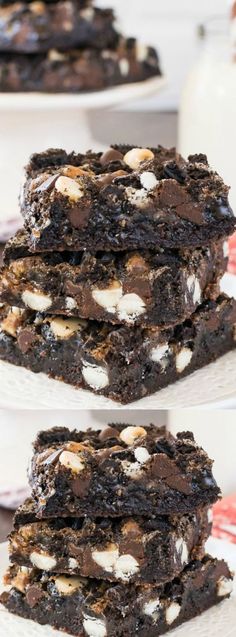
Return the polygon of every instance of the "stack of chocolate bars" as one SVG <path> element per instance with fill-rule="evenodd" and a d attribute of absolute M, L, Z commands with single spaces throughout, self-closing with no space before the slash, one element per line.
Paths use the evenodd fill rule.
<path fill-rule="evenodd" d="M 34 0 L 30 2 L 26 0 L 15 2 L 0 0 L 0 91 L 15 92 L 20 91 L 69 92 L 99 90 L 118 84 L 141 81 L 161 74 L 158 57 L 155 49 L 138 44 L 134 38 L 125 38 L 115 29 L 115 18 L 112 10 L 94 7 L 92 0 Z"/>
<path fill-rule="evenodd" d="M 13 587 L 2 594 L 1 601 L 11 612 L 80 637 L 156 637 L 196 616 L 229 596 L 232 589 L 232 576 L 226 564 L 205 554 L 205 543 L 211 531 L 211 506 L 219 497 L 219 489 L 212 475 L 212 462 L 204 451 L 197 446 L 191 433 L 183 432 L 174 437 L 163 428 L 112 425 L 101 431 L 72 432 L 65 428 L 55 428 L 39 434 L 36 442 L 30 478 L 32 496 L 16 513 L 13 533 L 10 537 L 10 558 L 12 563 L 4 581 Z"/>
<path fill-rule="evenodd" d="M 228 201 L 228 189 L 218 175 L 210 169 L 204 155 L 190 156 L 187 162 L 173 150 L 136 148 L 118 146 L 103 153 L 69 154 L 61 150 L 52 150 L 32 156 L 26 171 L 26 178 L 20 203 L 25 227 L 7 245 L 0 280 L 0 300 L 3 304 L 0 334 L 0 358 L 59 379 L 78 387 L 84 387 L 124 403 L 146 396 L 200 368 L 235 347 L 236 301 L 220 293 L 220 280 L 226 268 L 225 240 L 235 229 L 235 219 Z"/>

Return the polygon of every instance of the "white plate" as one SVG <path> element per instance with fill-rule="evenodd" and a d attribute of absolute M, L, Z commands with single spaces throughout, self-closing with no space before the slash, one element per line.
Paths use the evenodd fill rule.
<path fill-rule="evenodd" d="M 118 407 L 122 409 L 132 408 L 145 409 L 159 409 L 203 406 L 225 400 L 234 399 L 236 394 L 236 352 L 234 351 L 222 357 L 215 362 L 168 387 L 150 396 L 123 406 L 110 399 L 94 394 L 88 390 L 76 389 L 64 383 L 49 378 L 43 374 L 35 374 L 23 368 L 19 368 L 4 362 L 0 361 L 0 407 L 11 409 L 112 409 Z"/>
<path fill-rule="evenodd" d="M 199 617 L 170 632 L 171 637 L 187 637 L 235 637 L 236 613 L 236 592 L 235 590 L 230 600 L 227 600 L 207 611 Z M 54 630 L 47 626 L 40 626 L 33 622 L 28 620 L 22 619 L 8 613 L 4 608 L 0 606 L 0 637 L 62 637 L 63 633 Z M 208 549 L 212 551 L 217 557 L 227 557 L 230 567 L 235 569 L 236 563 L 236 552 L 235 547 L 222 542 L 218 542 L 211 539 L 208 543 Z M 2 576 L 7 566 L 8 561 L 7 550 L 7 544 L 0 545 L 0 577 Z"/>
<path fill-rule="evenodd" d="M 106 107 L 111 107 L 124 102 L 148 96 L 156 93 L 166 85 L 166 77 L 156 77 L 140 82 L 120 85 L 101 91 L 92 91 L 88 93 L 79 93 L 75 94 L 59 93 L 50 94 L 44 93 L 0 93 L 0 111 L 18 111 L 22 109 L 25 111 L 34 109 L 38 111 L 46 110 L 50 109 L 55 110 L 74 108 L 81 110 L 94 109 Z"/>

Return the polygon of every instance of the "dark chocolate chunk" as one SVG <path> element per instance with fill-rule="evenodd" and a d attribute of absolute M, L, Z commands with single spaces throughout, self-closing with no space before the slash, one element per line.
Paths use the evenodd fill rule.
<path fill-rule="evenodd" d="M 111 162 L 118 161 L 122 161 L 123 159 L 123 154 L 117 150 L 111 148 L 104 152 L 100 158 L 100 162 L 102 166 L 104 166 Z"/>

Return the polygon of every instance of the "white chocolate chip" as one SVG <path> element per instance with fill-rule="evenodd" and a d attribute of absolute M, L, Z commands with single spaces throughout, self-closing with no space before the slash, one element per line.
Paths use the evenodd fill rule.
<path fill-rule="evenodd" d="M 96 564 L 97 564 L 103 568 L 108 572 L 112 572 L 114 566 L 119 556 L 119 553 L 117 548 L 116 545 L 112 544 L 106 549 L 108 550 L 98 551 L 93 551 L 92 554 L 92 558 Z"/>
<path fill-rule="evenodd" d="M 107 633 L 105 621 L 101 619 L 93 617 L 90 617 L 84 614 L 84 618 L 83 625 L 85 631 L 89 637 L 106 637 Z"/>
<path fill-rule="evenodd" d="M 79 185 L 75 180 L 65 176 L 60 176 L 56 181 L 55 185 L 55 189 L 61 194 L 67 197 L 73 201 L 77 201 L 81 198 L 83 197 L 84 193 L 80 186 Z"/>
<path fill-rule="evenodd" d="M 80 14 L 85 20 L 89 22 L 93 20 L 95 12 L 94 8 L 93 7 L 89 7 L 82 10 L 80 10 Z"/>
<path fill-rule="evenodd" d="M 81 579 L 74 576 L 60 576 L 55 579 L 55 584 L 58 591 L 60 593 L 64 595 L 68 595 L 72 594 L 81 587 Z"/>
<path fill-rule="evenodd" d="M 152 151 L 148 149 L 144 148 L 134 148 L 132 149 L 126 153 L 123 159 L 124 163 L 134 170 L 136 170 L 140 167 L 141 162 L 150 160 L 154 158 L 154 155 Z"/>
<path fill-rule="evenodd" d="M 80 460 L 79 456 L 72 452 L 68 451 L 63 451 L 60 456 L 59 459 L 60 464 L 65 467 L 69 469 L 75 473 L 80 473 L 84 468 L 84 463 Z"/>
<path fill-rule="evenodd" d="M 69 569 L 73 570 L 77 568 L 78 566 L 78 562 L 77 560 L 73 558 L 69 558 L 68 563 Z"/>
<path fill-rule="evenodd" d="M 224 258 L 227 258 L 229 255 L 229 246 L 228 241 L 224 241 L 223 246 L 223 254 Z"/>
<path fill-rule="evenodd" d="M 157 599 L 150 600 L 149 602 L 146 602 L 143 608 L 143 610 L 144 614 L 148 616 L 153 618 L 156 622 L 158 616 L 158 612 L 160 608 L 160 602 L 159 598 L 155 598 Z"/>
<path fill-rule="evenodd" d="M 209 508 L 207 512 L 208 523 L 211 524 L 213 521 L 213 512 L 211 508 Z"/>
<path fill-rule="evenodd" d="M 136 459 L 140 464 L 144 464 L 145 463 L 149 460 L 150 456 L 150 455 L 146 448 L 144 447 L 136 447 L 134 451 L 134 455 Z"/>
<path fill-rule="evenodd" d="M 30 558 L 31 563 L 37 568 L 41 570 L 49 571 L 54 569 L 56 567 L 57 561 L 55 558 L 45 553 L 39 553 L 35 551 L 31 553 Z"/>
<path fill-rule="evenodd" d="M 142 438 L 146 437 L 147 433 L 147 432 L 143 427 L 135 426 L 128 426 L 122 430 L 120 434 L 120 438 L 125 444 L 129 446 L 134 444 L 138 438 Z"/>
<path fill-rule="evenodd" d="M 50 322 L 50 326 L 53 333 L 56 338 L 60 338 L 64 339 L 69 338 L 75 333 L 76 333 L 81 325 L 81 321 L 73 318 L 63 318 L 59 317 L 57 318 L 53 318 Z"/>
<path fill-rule="evenodd" d="M 133 575 L 138 572 L 139 568 L 139 565 L 136 559 L 131 555 L 127 554 L 128 555 L 121 555 L 117 560 L 114 568 L 115 576 L 123 581 L 128 581 L 132 576 Z"/>
<path fill-rule="evenodd" d="M 125 58 L 121 58 L 119 62 L 119 66 L 122 77 L 123 75 L 124 77 L 128 75 L 130 67 L 128 60 Z"/>
<path fill-rule="evenodd" d="M 66 54 L 58 51 L 59 50 L 54 49 L 50 49 L 47 56 L 50 62 L 58 62 L 65 61 L 66 59 Z"/>
<path fill-rule="evenodd" d="M 105 368 L 96 364 L 87 362 L 88 361 L 83 361 L 82 375 L 87 384 L 94 389 L 97 390 L 105 388 L 109 383 L 109 379 L 108 374 Z"/>
<path fill-rule="evenodd" d="M 139 42 L 136 46 L 136 53 L 137 61 L 141 63 L 146 61 L 148 54 L 148 47 L 143 44 Z"/>
<path fill-rule="evenodd" d="M 122 296 L 122 287 L 118 282 L 114 281 L 110 287 L 105 289 L 93 289 L 92 296 L 96 303 L 104 308 L 111 313 L 115 313 L 117 304 Z"/>
<path fill-rule="evenodd" d="M 180 373 L 190 364 L 192 357 L 193 353 L 191 349 L 187 347 L 183 347 L 177 355 L 176 358 L 176 368 L 178 373 Z"/>
<path fill-rule="evenodd" d="M 170 604 L 170 605 L 166 610 L 166 621 L 168 625 L 171 625 L 177 618 L 180 612 L 181 608 L 181 607 L 178 603 L 174 602 Z"/>
<path fill-rule="evenodd" d="M 30 11 L 34 14 L 39 16 L 43 15 L 45 10 L 45 3 L 39 0 L 35 0 L 32 2 L 30 2 L 29 7 Z"/>
<path fill-rule="evenodd" d="M 154 362 L 159 363 L 163 369 L 166 367 L 167 361 L 167 357 L 170 352 L 170 348 L 167 342 L 162 345 L 160 345 L 156 347 L 151 350 L 150 359 Z"/>
<path fill-rule="evenodd" d="M 146 309 L 146 306 L 143 300 L 135 293 L 131 293 L 129 294 L 125 294 L 120 300 L 117 305 L 117 310 L 119 319 L 128 322 L 132 322 L 136 318 L 144 313 Z"/>
<path fill-rule="evenodd" d="M 104 59 L 108 59 L 108 60 L 112 59 L 116 61 L 117 63 L 117 54 L 114 50 L 114 53 L 110 48 L 109 50 L 105 49 L 106 50 L 102 50 L 101 55 L 102 58 Z"/>
<path fill-rule="evenodd" d="M 52 300 L 50 296 L 39 292 L 33 292 L 29 290 L 25 290 L 22 295 L 22 300 L 26 306 L 36 311 L 43 312 L 50 308 L 52 304 Z"/>
<path fill-rule="evenodd" d="M 233 588 L 233 584 L 232 580 L 227 579 L 227 578 L 223 576 L 218 580 L 217 585 L 217 596 L 219 597 L 223 597 L 228 595 L 232 592 Z"/>
<path fill-rule="evenodd" d="M 199 282 L 196 276 L 194 275 L 189 275 L 189 277 L 187 279 L 187 286 L 190 294 L 191 294 L 194 303 L 200 303 L 201 301 L 201 290 Z"/>
<path fill-rule="evenodd" d="M 186 564 L 188 561 L 189 556 L 188 549 L 186 542 L 181 538 L 178 538 L 176 542 L 176 550 L 177 554 L 181 559 L 181 561 L 182 565 Z"/>
<path fill-rule="evenodd" d="M 140 176 L 140 181 L 144 189 L 149 191 L 150 190 L 151 190 L 159 183 L 154 173 L 150 171 L 144 171 Z"/>
<path fill-rule="evenodd" d="M 77 304 L 74 298 L 68 296 L 67 298 L 66 296 L 65 302 L 66 308 L 69 310 L 73 310 L 77 305 Z"/>

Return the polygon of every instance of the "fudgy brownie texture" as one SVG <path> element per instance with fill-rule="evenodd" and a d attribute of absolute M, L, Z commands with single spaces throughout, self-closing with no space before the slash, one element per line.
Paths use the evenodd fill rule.
<path fill-rule="evenodd" d="M 182 251 L 147 251 L 116 253 L 99 253 L 95 255 L 88 252 L 54 252 L 41 255 L 24 257 L 11 263 L 0 271 L 0 301 L 10 305 L 55 314 L 100 320 L 115 323 L 168 326 L 181 322 L 193 313 L 204 298 L 217 298 L 220 292 L 220 279 L 226 268 L 227 260 L 224 256 L 222 242 L 207 248 Z"/>
<path fill-rule="evenodd" d="M 60 518 L 39 522 L 36 517 L 34 501 L 30 500 L 25 503 L 15 517 L 15 529 L 10 536 L 10 561 L 21 566 L 36 567 L 41 570 L 78 575 L 106 580 L 133 583 L 160 583 L 172 580 L 191 560 L 204 556 L 204 544 L 211 533 L 211 511 L 206 509 L 198 509 L 196 513 L 183 516 L 145 518 L 140 516 L 122 519 L 116 518 Z M 28 519 L 31 513 L 34 522 L 23 524 L 24 516 Z"/>
<path fill-rule="evenodd" d="M 141 515 L 148 516 L 183 514 L 196 511 L 197 507 L 210 505 L 217 500 L 220 492 L 212 474 L 212 462 L 202 448 L 197 447 L 192 433 L 186 432 L 174 436 L 154 426 L 146 427 L 137 427 L 121 425 L 115 425 L 103 431 L 71 432 L 67 429 L 56 428 L 37 437 L 30 472 L 30 482 L 34 499 L 36 503 L 37 517 L 42 518 L 74 516 L 104 517 Z"/>
<path fill-rule="evenodd" d="M 61 0 L 51 3 L 36 0 L 32 2 L 19 1 L 0 8 L 0 52 L 5 51 L 23 53 L 41 53 L 53 49 L 67 50 L 72 48 L 89 47 L 102 49 L 116 46 L 119 36 L 114 28 L 114 15 L 112 9 L 101 9 L 90 6 L 85 8 L 76 0 Z"/>
<path fill-rule="evenodd" d="M 10 309 L 6 306 L 0 310 L 2 317 L 0 324 L 0 359 L 25 367 L 35 372 L 43 372 L 54 378 L 64 381 L 75 386 L 90 389 L 120 402 L 127 403 L 151 394 L 202 367 L 235 347 L 236 301 L 222 294 L 216 301 L 205 301 L 193 315 L 181 324 L 161 331 L 159 327 L 145 328 L 126 326 L 115 326 L 107 323 L 35 313 L 17 308 Z"/>
<path fill-rule="evenodd" d="M 42 624 L 49 624 L 54 627 L 80 637 L 130 637 L 134 635 L 141 637 L 156 637 L 196 616 L 229 596 L 232 590 L 232 576 L 225 562 L 207 556 L 201 561 L 193 561 L 179 576 L 166 585 L 158 586 L 148 584 L 136 587 L 119 584 L 111 584 L 90 579 L 44 574 L 30 570 L 12 568 L 4 580 L 13 586 L 10 592 L 3 593 L 0 599 L 9 611 Z"/>
<path fill-rule="evenodd" d="M 120 145 L 113 148 L 104 153 L 68 154 L 62 150 L 49 150 L 43 153 L 33 155 L 26 170 L 26 180 L 21 197 L 21 211 L 30 234 L 30 246 L 32 250 L 70 249 L 75 250 L 87 249 L 91 251 L 140 249 L 181 248 L 206 245 L 232 233 L 235 226 L 235 218 L 228 202 L 228 188 L 217 174 L 210 169 L 205 155 L 193 155 L 186 161 L 173 149 L 167 150 L 159 146 L 153 149 L 135 148 Z M 99 64 L 98 54 L 95 62 Z"/>
<path fill-rule="evenodd" d="M 141 56 L 139 52 L 139 45 L 134 38 L 127 39 L 121 38 L 116 48 L 99 50 L 90 48 L 82 49 L 75 48 L 65 51 L 53 49 L 43 54 L 32 54 L 0 53 L 0 92 L 27 92 L 68 93 L 86 92 L 105 89 L 116 85 L 142 81 L 161 74 L 158 57 L 155 49 L 146 46 Z"/>
<path fill-rule="evenodd" d="M 12 261 L 26 257 L 32 255 L 29 249 L 29 238 L 28 233 L 24 229 L 20 229 L 8 240 L 4 247 L 3 254 L 3 262 L 5 266 L 10 264 Z"/>

